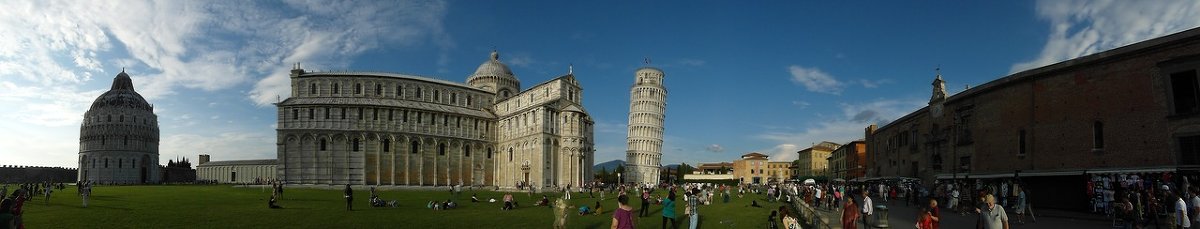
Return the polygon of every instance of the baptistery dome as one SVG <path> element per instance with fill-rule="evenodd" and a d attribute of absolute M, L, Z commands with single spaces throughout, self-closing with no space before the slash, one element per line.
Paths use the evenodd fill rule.
<path fill-rule="evenodd" d="M 132 81 L 128 74 L 123 71 L 114 78 L 111 89 L 98 97 L 85 114 L 81 123 L 79 162 L 79 180 L 103 183 L 128 184 L 158 183 L 159 179 L 158 153 L 159 133 L 157 118 L 153 111 L 153 107 L 139 94 L 134 89 Z"/>

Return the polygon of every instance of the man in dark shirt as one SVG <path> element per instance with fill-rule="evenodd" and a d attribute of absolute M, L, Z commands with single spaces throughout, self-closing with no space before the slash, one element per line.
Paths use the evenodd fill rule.
<path fill-rule="evenodd" d="M 348 183 L 345 187 L 344 192 L 344 197 L 346 200 L 346 205 L 347 211 L 351 211 L 352 209 L 353 190 L 352 190 L 350 185 Z"/>

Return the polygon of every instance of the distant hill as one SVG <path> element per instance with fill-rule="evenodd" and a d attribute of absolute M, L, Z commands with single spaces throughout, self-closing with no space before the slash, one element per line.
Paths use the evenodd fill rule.
<path fill-rule="evenodd" d="M 598 172 L 603 168 L 604 169 L 609 172 L 614 171 L 617 167 L 625 164 L 625 161 L 621 160 L 614 160 L 606 162 L 605 162 L 594 165 L 593 170 L 593 171 Z"/>

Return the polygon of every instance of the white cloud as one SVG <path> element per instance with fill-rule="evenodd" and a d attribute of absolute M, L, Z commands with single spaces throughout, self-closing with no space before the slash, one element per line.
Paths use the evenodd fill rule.
<path fill-rule="evenodd" d="M 724 152 L 725 150 L 725 148 L 718 144 L 712 144 L 708 146 L 705 149 L 710 152 L 718 152 L 716 153 Z"/>
<path fill-rule="evenodd" d="M 0 16 L 0 25 L 20 33 L 9 33 L 0 43 L 0 73 L 0 78 L 17 77 L 44 85 L 86 82 L 91 74 L 115 71 L 125 66 L 139 84 L 139 92 L 150 100 L 160 96 L 173 94 L 177 88 L 219 90 L 254 81 L 259 81 L 250 93 L 251 99 L 260 105 L 272 103 L 277 95 L 286 96 L 286 75 L 291 62 L 313 62 L 320 66 L 344 66 L 349 58 L 368 50 L 389 46 L 408 46 L 429 42 L 444 50 L 454 46 L 444 33 L 441 21 L 446 12 L 446 4 L 440 1 L 366 2 L 292 1 L 280 3 L 259 2 L 147 1 L 96 2 L 52 1 L 15 1 L 5 5 L 12 11 Z M 131 58 L 110 57 L 124 53 Z"/>
<path fill-rule="evenodd" d="M 706 61 L 697 59 L 691 59 L 685 58 L 678 61 L 678 65 L 683 66 L 695 67 L 704 66 L 706 63 Z"/>
<path fill-rule="evenodd" d="M 840 94 L 844 85 L 833 77 L 817 68 L 810 68 L 794 65 L 788 67 L 788 69 L 791 75 L 791 80 L 795 83 L 802 85 L 809 91 L 821 93 L 834 94 Z"/>
<path fill-rule="evenodd" d="M 369 50 L 400 47 L 433 46 L 445 53 L 454 47 L 453 40 L 441 26 L 449 4 L 438 0 L 340 2 L 336 1 L 234 2 L 206 1 L 151 1 L 147 0 L 109 1 L 17 0 L 4 2 L 6 12 L 0 15 L 0 26 L 8 31 L 0 41 L 0 105 L 0 117 L 16 121 L 4 126 L 0 139 L 41 139 L 36 144 L 14 141 L 0 142 L 0 157 L 7 163 L 40 164 L 41 158 L 13 157 L 10 152 L 43 152 L 49 149 L 77 153 L 78 144 L 68 136 L 78 134 L 77 126 L 91 102 L 108 88 L 86 88 L 96 75 L 105 81 L 97 85 L 103 85 L 124 67 L 134 80 L 137 90 L 150 102 L 184 88 L 208 91 L 226 90 L 240 86 L 253 86 L 245 94 L 248 100 L 263 106 L 289 94 L 287 72 L 292 63 L 303 62 L 308 67 L 329 68 L 348 65 L 353 57 Z M 41 138 L 23 136 L 46 128 L 60 131 Z M 171 108 L 155 107 L 160 113 Z M 193 120 L 182 125 L 196 124 Z"/>
<path fill-rule="evenodd" d="M 895 99 L 893 100 L 879 100 L 855 104 L 844 103 L 840 104 L 841 114 L 829 120 L 814 120 L 801 130 L 792 131 L 770 130 L 755 137 L 777 143 L 773 148 L 760 150 L 760 152 L 769 153 L 771 161 L 784 161 L 796 159 L 795 152 L 806 147 L 801 147 L 824 141 L 834 142 L 839 144 L 864 138 L 864 129 L 871 124 L 882 124 L 901 117 L 916 110 L 925 104 L 921 99 Z"/>
<path fill-rule="evenodd" d="M 601 121 L 597 121 L 594 127 L 596 133 L 623 134 L 627 132 L 627 123 L 618 123 Z"/>
<path fill-rule="evenodd" d="M 865 88 L 878 88 L 880 85 L 885 84 L 893 82 L 892 81 L 888 79 L 873 80 L 865 79 L 861 79 L 857 82 L 860 84 Z"/>
<path fill-rule="evenodd" d="M 792 101 L 792 105 L 794 105 L 802 109 L 806 108 L 811 105 L 810 103 L 805 101 L 801 101 L 797 100 L 798 101 Z"/>
<path fill-rule="evenodd" d="M 194 157 L 199 154 L 210 154 L 213 160 L 233 160 L 254 159 L 275 158 L 275 136 L 269 133 L 230 132 L 213 135 L 180 134 L 163 137 L 160 143 L 160 157 L 163 161 L 178 156 Z"/>
<path fill-rule="evenodd" d="M 1050 24 L 1050 32 L 1044 47 L 1038 56 L 1031 60 L 1013 65 L 1010 71 L 1014 73 L 1051 64 L 1070 59 L 1107 50 L 1200 26 L 1200 18 L 1196 17 L 1200 12 L 1200 1 L 1121 1 L 1111 0 L 1089 1 L 1078 0 L 1076 1 L 1038 1 L 1037 6 L 1037 16 Z"/>
<path fill-rule="evenodd" d="M 529 55 L 524 53 L 517 52 L 512 54 L 507 54 L 506 56 L 502 56 L 502 61 L 510 65 L 522 67 L 531 67 L 532 65 L 540 63 L 540 62 Z"/>
<path fill-rule="evenodd" d="M 794 144 L 788 144 L 779 144 L 769 149 L 764 149 L 756 151 L 768 155 L 769 161 L 793 161 L 798 159 L 797 151 L 801 149 L 798 145 Z"/>

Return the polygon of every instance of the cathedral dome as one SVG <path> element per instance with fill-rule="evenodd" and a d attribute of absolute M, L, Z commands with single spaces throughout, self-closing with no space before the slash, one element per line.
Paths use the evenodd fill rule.
<path fill-rule="evenodd" d="M 495 93 L 501 98 L 506 98 L 520 91 L 520 83 L 509 67 L 499 61 L 499 55 L 496 51 L 492 51 L 490 55 L 490 59 L 481 64 L 477 69 L 467 80 L 469 86 Z"/>
<path fill-rule="evenodd" d="M 490 56 L 491 58 L 480 65 L 471 77 L 486 76 L 503 76 L 514 77 L 512 72 L 509 67 L 499 61 L 499 55 L 496 51 L 492 51 Z"/>
<path fill-rule="evenodd" d="M 91 104 L 91 109 L 108 107 L 117 108 L 130 108 L 140 110 L 153 111 L 148 102 L 139 94 L 135 91 L 130 77 L 123 71 L 115 77 L 111 89 L 100 96 Z"/>

